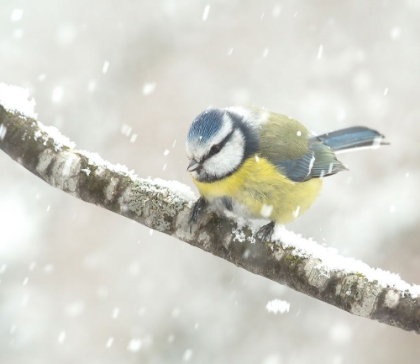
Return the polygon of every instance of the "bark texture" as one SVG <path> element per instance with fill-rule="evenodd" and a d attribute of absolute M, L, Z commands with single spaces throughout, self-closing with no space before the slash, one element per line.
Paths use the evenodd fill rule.
<path fill-rule="evenodd" d="M 78 151 L 36 120 L 7 111 L 0 105 L 0 149 L 28 170 L 49 184 L 85 201 L 102 207 L 209 252 L 253 273 L 267 278 L 356 315 L 372 319 L 403 329 L 420 333 L 420 297 L 414 292 L 419 292 L 418 287 L 405 284 L 404 289 L 400 285 L 386 284 L 373 280 L 358 272 L 350 273 L 346 270 L 332 269 L 324 262 L 309 253 L 305 254 L 280 241 L 263 243 L 256 237 L 251 228 L 239 226 L 237 222 L 216 215 L 210 212 L 204 213 L 199 222 L 190 232 L 188 225 L 188 217 L 192 202 L 170 184 L 137 178 L 125 170 L 84 152 Z"/>

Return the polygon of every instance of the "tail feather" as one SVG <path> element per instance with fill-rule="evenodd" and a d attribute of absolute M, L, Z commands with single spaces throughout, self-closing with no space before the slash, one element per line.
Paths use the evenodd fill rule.
<path fill-rule="evenodd" d="M 333 132 L 320 135 L 318 137 L 323 143 L 331 148 L 335 152 L 341 152 L 357 148 L 376 148 L 380 146 L 390 144 L 384 141 L 383 142 L 384 136 L 375 130 L 360 126 L 356 126 L 339 130 Z"/>

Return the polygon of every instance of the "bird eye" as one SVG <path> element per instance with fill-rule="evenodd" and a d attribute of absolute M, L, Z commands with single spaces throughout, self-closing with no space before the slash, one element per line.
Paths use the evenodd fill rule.
<path fill-rule="evenodd" d="M 210 154 L 213 155 L 217 154 L 221 149 L 221 146 L 219 145 L 213 145 L 210 150 Z"/>

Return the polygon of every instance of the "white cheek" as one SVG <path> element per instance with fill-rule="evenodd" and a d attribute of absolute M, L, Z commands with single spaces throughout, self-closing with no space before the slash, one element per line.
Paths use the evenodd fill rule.
<path fill-rule="evenodd" d="M 203 168 L 208 174 L 213 176 L 222 177 L 230 173 L 238 167 L 242 161 L 244 153 L 244 139 L 242 135 L 239 131 L 236 131 L 232 137 L 231 141 L 228 142 L 220 152 L 209 159 L 203 164 Z"/>
<path fill-rule="evenodd" d="M 195 179 L 198 180 L 199 178 L 199 174 L 195 171 L 191 172 L 190 171 L 191 176 Z"/>

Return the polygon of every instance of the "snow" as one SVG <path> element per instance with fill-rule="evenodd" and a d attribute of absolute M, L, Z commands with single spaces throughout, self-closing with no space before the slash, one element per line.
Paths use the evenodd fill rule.
<path fill-rule="evenodd" d="M 293 213 L 293 214 L 296 219 L 299 215 L 300 211 L 300 205 L 298 205 Z"/>
<path fill-rule="evenodd" d="M 309 169 L 308 176 L 309 174 L 312 170 L 315 160 L 315 158 L 316 157 L 312 156 L 309 167 Z"/>
<path fill-rule="evenodd" d="M 110 348 L 112 346 L 114 339 L 113 337 L 109 337 L 106 344 L 106 348 Z"/>
<path fill-rule="evenodd" d="M 270 354 L 263 359 L 262 364 L 281 364 L 282 362 L 281 358 L 279 354 Z"/>
<path fill-rule="evenodd" d="M 76 300 L 76 301 L 71 302 L 65 306 L 64 311 L 67 316 L 71 317 L 75 317 L 79 316 L 83 313 L 85 309 L 85 305 L 84 301 L 80 300 Z"/>
<path fill-rule="evenodd" d="M 261 216 L 265 218 L 269 218 L 271 216 L 273 209 L 273 205 L 269 205 L 263 204 L 260 211 Z"/>
<path fill-rule="evenodd" d="M 19 21 L 22 19 L 23 14 L 23 10 L 21 9 L 14 9 L 12 12 L 10 19 L 14 22 Z"/>
<path fill-rule="evenodd" d="M 54 146 L 56 151 L 60 150 L 64 146 L 73 149 L 76 147 L 76 144 L 67 137 L 61 134 L 61 133 L 56 127 L 52 126 L 46 126 L 42 124 L 42 123 L 38 121 L 38 125 L 40 129 L 39 131 L 35 132 L 34 136 L 35 140 L 41 137 L 45 145 L 49 138 L 53 138 Z"/>
<path fill-rule="evenodd" d="M 393 27 L 391 30 L 390 34 L 391 38 L 395 40 L 399 38 L 401 34 L 401 29 L 397 27 Z"/>
<path fill-rule="evenodd" d="M 95 80 L 90 80 L 92 81 L 89 81 L 87 88 L 88 92 L 92 92 L 91 93 L 95 91 L 97 84 Z"/>
<path fill-rule="evenodd" d="M 138 338 L 134 338 L 130 340 L 127 347 L 127 350 L 134 353 L 138 352 L 141 349 L 142 345 L 142 340 Z"/>
<path fill-rule="evenodd" d="M 185 351 L 183 355 L 183 361 L 190 361 L 193 355 L 193 353 L 192 349 L 189 349 L 185 350 Z"/>
<path fill-rule="evenodd" d="M 112 317 L 113 319 L 117 319 L 119 315 L 120 309 L 117 307 L 115 307 L 112 312 Z"/>
<path fill-rule="evenodd" d="M 290 307 L 290 303 L 289 303 L 286 301 L 278 299 L 274 299 L 274 300 L 268 302 L 266 306 L 267 311 L 271 313 L 277 314 L 278 313 L 282 314 L 288 312 L 289 312 Z"/>
<path fill-rule="evenodd" d="M 21 28 L 17 29 L 16 29 L 14 33 L 14 37 L 17 39 L 18 39 L 22 38 L 24 34 L 24 30 Z"/>
<path fill-rule="evenodd" d="M 106 169 L 108 169 L 116 173 L 122 174 L 130 177 L 133 181 L 136 180 L 140 182 L 146 182 L 150 184 L 151 188 L 155 188 L 151 185 L 155 185 L 169 189 L 173 193 L 184 200 L 185 200 L 191 204 L 192 202 L 196 200 L 196 196 L 190 187 L 177 181 L 171 181 L 163 180 L 159 178 L 153 179 L 150 178 L 146 179 L 139 179 L 133 170 L 129 170 L 125 165 L 117 164 L 113 164 L 103 159 L 99 154 L 81 150 L 78 150 L 78 153 L 87 157 L 89 164 Z"/>
<path fill-rule="evenodd" d="M 75 39 L 77 34 L 77 29 L 74 25 L 68 24 L 64 24 L 59 27 L 57 32 L 56 35 L 57 42 L 61 45 L 68 45 L 72 43 Z"/>
<path fill-rule="evenodd" d="M 66 337 L 66 333 L 65 331 L 61 331 L 58 337 L 58 341 L 61 345 L 63 343 Z"/>
<path fill-rule="evenodd" d="M 143 94 L 146 96 L 151 94 L 155 91 L 156 87 L 156 83 L 152 82 L 148 83 L 145 83 L 143 86 Z"/>
<path fill-rule="evenodd" d="M 272 14 L 273 18 L 277 18 L 280 15 L 281 11 L 281 5 L 277 4 L 278 5 L 275 5 L 272 11 Z"/>
<path fill-rule="evenodd" d="M 133 179 L 137 179 L 137 176 L 132 169 L 131 172 L 125 165 L 117 164 L 113 164 L 105 160 L 97 153 L 93 153 L 88 151 L 82 150 L 78 150 L 77 152 L 82 155 L 88 158 L 88 163 L 94 166 L 104 168 L 104 169 L 108 169 L 114 172 L 125 175 Z"/>
<path fill-rule="evenodd" d="M 181 197 L 188 202 L 192 202 L 196 200 L 196 197 L 194 193 L 189 186 L 186 185 L 177 181 L 169 181 L 158 178 L 154 178 L 156 179 L 149 179 L 145 181 L 167 188 L 177 195 Z"/>
<path fill-rule="evenodd" d="M 128 268 L 128 271 L 131 276 L 137 276 L 139 274 L 140 270 L 140 264 L 137 262 L 131 262 Z"/>
<path fill-rule="evenodd" d="M 107 61 L 105 61 L 102 68 L 102 71 L 104 74 L 107 73 L 110 63 Z"/>
<path fill-rule="evenodd" d="M 36 104 L 33 98 L 29 100 L 29 90 L 25 88 L 20 87 L 11 85 L 7 85 L 4 83 L 0 83 L 0 104 L 8 111 L 14 113 L 19 113 L 27 117 L 30 117 L 36 119 L 37 116 L 34 111 L 34 108 Z"/>
<path fill-rule="evenodd" d="M 47 264 L 46 266 L 45 264 L 44 271 L 46 273 L 52 273 L 54 270 L 54 266 L 51 264 Z"/>
<path fill-rule="evenodd" d="M 323 51 L 323 47 L 322 43 L 319 47 L 317 57 L 317 58 L 319 61 L 322 57 Z"/>
<path fill-rule="evenodd" d="M 64 89 L 60 86 L 58 86 L 54 88 L 52 94 L 52 100 L 54 103 L 58 103 L 61 102 L 64 94 Z"/>
<path fill-rule="evenodd" d="M 128 137 L 130 136 L 132 131 L 132 127 L 130 125 L 123 123 L 121 127 L 121 133 L 126 136 Z"/>
<path fill-rule="evenodd" d="M 202 17 L 203 22 L 204 21 L 206 21 L 208 17 L 210 8 L 210 4 L 207 4 L 204 9 Z"/>
<path fill-rule="evenodd" d="M 0 141 L 3 140 L 7 132 L 7 127 L 5 125 L 1 124 L 0 125 Z"/>
<path fill-rule="evenodd" d="M 352 340 L 353 332 L 350 326 L 342 323 L 336 323 L 330 328 L 329 333 L 329 337 L 331 341 L 337 344 L 345 344 Z"/>
<path fill-rule="evenodd" d="M 242 243 L 246 241 L 246 236 L 244 232 L 238 224 L 238 228 L 237 228 L 232 231 L 233 239 L 238 242 Z M 251 242 L 254 243 L 255 243 L 255 241 Z"/>
<path fill-rule="evenodd" d="M 78 153 L 88 158 L 89 164 L 99 167 L 108 169 L 116 173 L 122 174 L 127 176 L 134 180 L 144 183 L 150 184 L 150 189 L 156 189 L 156 185 L 159 187 L 163 187 L 168 189 L 176 195 L 189 203 L 190 207 L 193 201 L 197 199 L 194 193 L 189 186 L 183 184 L 177 181 L 168 181 L 158 178 L 153 179 L 149 178 L 146 179 L 142 178 L 138 178 L 134 171 L 135 170 L 129 170 L 126 166 L 119 164 L 113 164 L 103 159 L 99 154 L 86 151 L 82 150 L 78 150 Z"/>
<path fill-rule="evenodd" d="M 366 264 L 359 260 L 339 255 L 336 249 L 322 246 L 310 239 L 305 239 L 300 235 L 288 230 L 283 226 L 276 226 L 273 235 L 273 239 L 281 241 L 283 248 L 294 247 L 294 254 L 301 257 L 319 259 L 321 262 L 318 267 L 324 269 L 327 273 L 335 271 L 341 271 L 347 274 L 361 274 L 370 282 L 377 281 L 380 286 L 385 288 L 388 287 L 397 289 L 403 294 L 407 291 L 413 298 L 420 297 L 420 285 L 411 285 L 402 280 L 398 274 L 393 273 L 376 268 L 371 268 Z"/>

